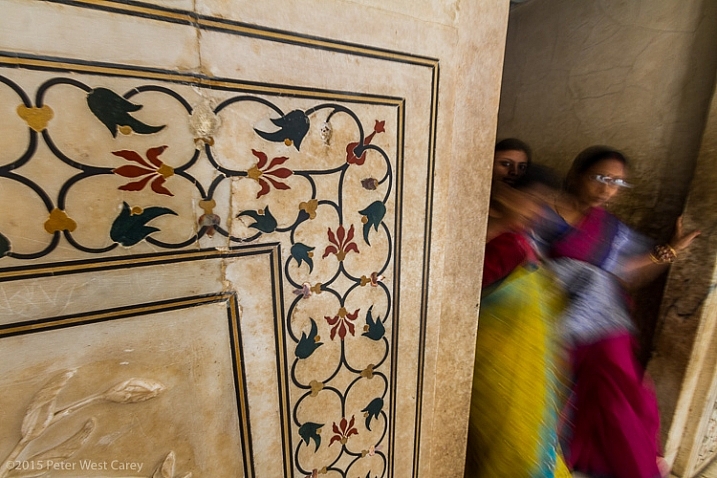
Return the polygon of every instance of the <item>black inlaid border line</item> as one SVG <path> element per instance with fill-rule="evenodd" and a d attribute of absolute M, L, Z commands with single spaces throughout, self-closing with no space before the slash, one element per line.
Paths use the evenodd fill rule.
<path fill-rule="evenodd" d="M 400 305 L 400 264 L 402 239 L 403 185 L 405 163 L 404 159 L 405 143 L 405 102 L 397 110 L 397 124 L 401 127 L 397 129 L 396 156 L 396 202 L 394 224 L 395 245 L 393 271 L 395 284 L 393 300 L 393 312 L 391 351 L 391 361 L 392 379 L 390 383 L 389 422 L 389 442 L 388 446 L 389 466 L 389 477 L 394 476 L 395 459 L 396 429 L 397 394 L 398 386 L 397 374 L 399 337 Z"/>
<path fill-rule="evenodd" d="M 203 295 L 171 299 L 153 302 L 46 318 L 26 322 L 0 325 L 0 339 L 10 337 L 51 331 L 124 319 L 132 319 L 148 315 L 179 310 L 217 303 L 226 303 L 227 323 L 232 357 L 233 379 L 235 388 L 242 445 L 242 456 L 245 476 L 251 478 L 255 476 L 252 457 L 252 447 L 246 379 L 243 367 L 243 350 L 239 328 L 239 312 L 235 292 L 223 292 Z"/>
<path fill-rule="evenodd" d="M 425 351 L 430 269 L 430 261 L 433 209 L 434 177 L 437 134 L 438 95 L 439 87 L 439 69 L 437 65 L 433 70 L 430 134 L 429 136 L 425 212 L 423 274 L 422 280 L 420 330 L 418 353 L 418 373 L 416 417 L 415 424 L 415 434 L 417 438 L 414 443 L 413 470 L 413 476 L 418 477 L 419 468 L 421 423 L 423 418 L 422 412 L 425 368 Z"/>
<path fill-rule="evenodd" d="M 48 2 L 142 17 L 154 20 L 187 25 L 193 25 L 199 28 L 235 34 L 288 44 L 337 52 L 347 54 L 397 62 L 432 68 L 438 65 L 438 59 L 394 50 L 385 49 L 282 30 L 259 26 L 217 17 L 206 16 L 185 10 L 165 8 L 141 2 L 125 0 L 45 0 Z"/>
<path fill-rule="evenodd" d="M 231 350 L 235 371 L 234 375 L 235 389 L 238 395 L 237 400 L 237 404 L 239 408 L 240 427 L 242 435 L 242 444 L 244 449 L 242 451 L 244 472 L 247 478 L 254 478 L 256 475 L 253 456 L 254 457 L 251 433 L 251 425 L 246 376 L 244 372 L 244 357 L 242 343 L 239 308 L 236 293 L 225 293 L 222 295 L 229 295 L 228 301 L 229 323 L 229 332 L 232 343 Z M 244 398 L 239 401 L 239 397 Z"/>
<path fill-rule="evenodd" d="M 279 407 L 280 422 L 282 426 L 281 435 L 284 467 L 284 477 L 294 476 L 293 451 L 293 443 L 291 434 L 290 413 L 292 409 L 289 399 L 290 390 L 289 377 L 289 367 L 287 363 L 288 349 L 285 341 L 286 333 L 286 327 L 283 291 L 283 280 L 281 264 L 281 252 L 279 245 L 270 253 L 272 291 L 275 321 L 274 339 L 277 352 Z"/>
<path fill-rule="evenodd" d="M 0 51 L 0 66 L 17 67 L 47 71 L 69 72 L 111 76 L 137 78 L 162 81 L 171 83 L 188 84 L 210 89 L 234 91 L 275 96 L 327 100 L 336 100 L 356 103 L 397 106 L 404 99 L 393 97 L 295 86 L 289 87 L 274 84 L 236 80 L 228 78 L 216 78 L 194 73 L 180 73 L 176 71 L 99 62 L 93 62 L 68 58 L 50 57 L 14 52 Z"/>
<path fill-rule="evenodd" d="M 225 250 L 209 248 L 205 249 L 142 254 L 131 256 L 99 258 L 16 267 L 0 268 L 0 282 L 55 276 L 78 273 L 97 272 L 128 268 L 143 267 L 164 264 L 170 264 L 198 260 L 237 257 L 267 253 L 272 253 L 279 245 L 275 243 L 267 243 L 248 246 L 238 246 Z"/>

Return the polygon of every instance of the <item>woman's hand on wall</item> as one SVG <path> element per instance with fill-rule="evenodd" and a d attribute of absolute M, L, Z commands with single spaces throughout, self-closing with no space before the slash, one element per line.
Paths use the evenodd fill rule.
<path fill-rule="evenodd" d="M 683 222 L 683 217 L 681 216 L 676 220 L 675 232 L 672 239 L 669 244 L 675 251 L 677 253 L 689 247 L 695 238 L 701 234 L 701 231 L 696 229 L 688 233 L 684 233 Z"/>

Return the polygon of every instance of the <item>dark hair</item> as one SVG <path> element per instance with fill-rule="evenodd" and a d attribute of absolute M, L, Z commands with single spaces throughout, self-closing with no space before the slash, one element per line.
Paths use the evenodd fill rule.
<path fill-rule="evenodd" d="M 494 152 L 496 153 L 502 151 L 520 151 L 526 154 L 528 164 L 530 164 L 532 160 L 532 153 L 531 149 L 528 144 L 516 138 L 507 138 L 500 141 L 496 144 Z"/>
<path fill-rule="evenodd" d="M 602 161 L 610 159 L 619 161 L 627 168 L 628 162 L 624 154 L 618 150 L 608 146 L 596 145 L 587 148 L 580 152 L 575 158 L 570 169 L 567 174 L 564 185 L 565 190 L 572 194 L 576 194 L 575 188 L 578 178 L 594 165 Z"/>
<path fill-rule="evenodd" d="M 541 185 L 551 189 L 557 190 L 561 189 L 562 181 L 560 176 L 553 169 L 543 165 L 537 164 L 532 164 L 527 170 L 525 174 L 518 179 L 513 186 L 516 189 L 523 190 L 537 185 Z"/>

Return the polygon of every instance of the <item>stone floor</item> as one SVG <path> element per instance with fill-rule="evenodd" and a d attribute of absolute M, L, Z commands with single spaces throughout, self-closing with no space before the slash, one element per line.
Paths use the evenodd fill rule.
<path fill-rule="evenodd" d="M 699 474 L 696 478 L 717 478 L 717 461 L 713 461 L 710 465 Z M 671 475 L 671 477 L 673 476 L 675 475 Z"/>
<path fill-rule="evenodd" d="M 704 470 L 698 475 L 697 474 L 696 478 L 717 478 L 717 460 L 712 463 Z M 577 473 L 573 473 L 573 478 L 590 478 L 585 475 Z M 675 475 L 670 475 L 670 478 L 679 478 Z"/>
<path fill-rule="evenodd" d="M 699 478 L 717 478 L 717 461 L 715 461 L 704 470 L 699 476 Z"/>

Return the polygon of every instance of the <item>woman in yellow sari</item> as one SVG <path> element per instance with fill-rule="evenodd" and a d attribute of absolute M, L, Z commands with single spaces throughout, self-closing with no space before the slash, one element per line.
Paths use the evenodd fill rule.
<path fill-rule="evenodd" d="M 500 217 L 493 219 L 489 225 L 489 241 L 486 247 L 483 290 L 476 347 L 465 478 L 569 478 L 570 474 L 562 459 L 557 438 L 557 420 L 560 407 L 561 357 L 556 338 L 554 322 L 564 307 L 565 297 L 556 286 L 549 272 L 540 267 L 533 248 L 525 234 L 525 229 L 542 207 L 538 198 L 546 187 L 553 188 L 557 185 L 551 173 L 537 166 L 531 166 L 528 173 L 516 184 L 516 190 L 501 185 L 492 197 L 499 208 Z"/>

